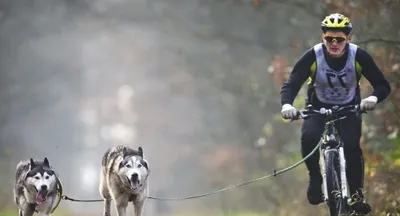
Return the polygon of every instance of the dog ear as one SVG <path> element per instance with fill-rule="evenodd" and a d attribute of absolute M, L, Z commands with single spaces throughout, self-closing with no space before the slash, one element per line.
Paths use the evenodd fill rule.
<path fill-rule="evenodd" d="M 143 160 L 142 158 L 141 163 L 148 171 L 149 169 L 148 164 L 146 160 L 144 158 Z"/>
<path fill-rule="evenodd" d="M 30 159 L 29 167 L 31 171 L 35 166 L 34 160 L 31 158 Z"/>
<path fill-rule="evenodd" d="M 138 147 L 138 152 L 139 156 L 143 157 L 143 150 L 141 146 Z"/>
<path fill-rule="evenodd" d="M 125 158 L 128 154 L 127 148 L 125 147 L 124 146 L 122 151 L 123 155 L 123 158 Z"/>
<path fill-rule="evenodd" d="M 44 159 L 44 164 L 43 162 L 44 165 L 49 167 L 50 165 L 48 160 L 46 156 Z"/>

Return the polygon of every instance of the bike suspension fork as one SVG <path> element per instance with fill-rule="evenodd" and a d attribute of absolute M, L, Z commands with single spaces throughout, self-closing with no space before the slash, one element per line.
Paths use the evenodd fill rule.
<path fill-rule="evenodd" d="M 348 196 L 347 184 L 346 169 L 346 161 L 344 153 L 344 149 L 343 149 L 342 145 L 341 145 L 338 152 L 339 154 L 340 167 L 341 187 L 342 192 L 341 194 L 343 199 L 346 199 Z"/>
<path fill-rule="evenodd" d="M 325 149 L 321 149 L 321 153 L 322 157 L 320 160 L 320 165 L 321 171 L 323 182 L 323 187 L 324 201 L 327 201 L 329 199 L 328 196 L 327 186 L 326 179 L 326 168 L 325 164 L 326 156 L 326 151 Z"/>

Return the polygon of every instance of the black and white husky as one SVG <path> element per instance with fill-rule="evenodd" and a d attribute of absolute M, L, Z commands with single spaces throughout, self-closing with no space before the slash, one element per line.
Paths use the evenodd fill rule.
<path fill-rule="evenodd" d="M 134 205 L 135 216 L 142 216 L 143 207 L 148 195 L 148 185 L 149 167 L 147 162 L 143 156 L 143 150 L 141 146 L 136 150 L 121 145 L 108 149 L 105 153 L 102 159 L 102 165 L 101 169 L 99 190 L 104 200 L 104 209 L 103 216 L 111 216 L 110 212 L 111 200 L 114 200 L 118 215 L 119 216 L 125 216 L 127 206 L 130 201 Z"/>
<path fill-rule="evenodd" d="M 35 161 L 31 158 L 30 160 L 19 162 L 16 169 L 16 173 L 14 185 L 14 199 L 15 203 L 19 209 L 19 216 L 32 216 L 36 211 L 39 215 L 46 216 L 51 214 L 53 207 L 56 202 L 58 192 L 62 193 L 62 188 L 61 183 L 56 173 L 53 171 L 47 158 L 42 161 Z"/>

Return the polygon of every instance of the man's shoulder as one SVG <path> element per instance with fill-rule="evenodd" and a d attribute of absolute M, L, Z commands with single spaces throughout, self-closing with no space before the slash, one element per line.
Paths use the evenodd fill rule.
<path fill-rule="evenodd" d="M 311 69 L 316 60 L 316 55 L 313 47 L 311 47 L 304 51 L 297 61 L 296 62 L 294 66 L 294 70 L 299 71 L 301 71 L 301 73 L 305 73 L 311 71 Z"/>
<path fill-rule="evenodd" d="M 317 45 L 313 45 L 315 46 L 310 47 L 306 50 L 303 53 L 300 57 L 301 58 L 297 61 L 303 61 L 310 62 L 315 61 L 316 58 L 315 51 Z"/>

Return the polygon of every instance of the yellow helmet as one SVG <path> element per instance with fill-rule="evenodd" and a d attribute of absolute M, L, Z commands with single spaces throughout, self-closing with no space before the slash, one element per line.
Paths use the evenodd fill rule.
<path fill-rule="evenodd" d="M 352 25 L 349 18 L 343 15 L 338 13 L 334 13 L 327 16 L 325 18 L 321 23 L 321 28 L 324 33 L 329 30 L 337 30 L 342 31 L 346 34 L 348 35 L 352 30 Z"/>

